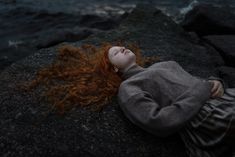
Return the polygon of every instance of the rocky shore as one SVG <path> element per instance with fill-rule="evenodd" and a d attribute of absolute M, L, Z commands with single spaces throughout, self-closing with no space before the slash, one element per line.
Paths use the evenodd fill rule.
<path fill-rule="evenodd" d="M 48 104 L 39 97 L 40 89 L 36 90 L 32 93 L 25 93 L 15 90 L 15 85 L 19 82 L 29 80 L 34 77 L 36 71 L 41 68 L 51 63 L 57 54 L 57 47 L 67 42 L 41 49 L 32 55 L 16 62 L 12 64 L 1 72 L 0 79 L 0 155 L 5 157 L 12 156 L 24 157 L 31 156 L 95 156 L 142 157 L 147 156 L 170 157 L 187 157 L 184 145 L 177 133 L 166 138 L 158 138 L 148 133 L 131 123 L 124 115 L 118 105 L 116 97 L 114 97 L 113 102 L 106 107 L 102 112 L 96 113 L 84 108 L 75 108 L 62 117 L 53 112 L 49 112 Z M 173 20 L 161 11 L 150 5 L 144 4 L 138 4 L 134 10 L 126 17 L 121 22 L 119 26 L 113 29 L 92 34 L 86 38 L 69 44 L 78 46 L 84 43 L 91 43 L 98 45 L 104 41 L 110 41 L 123 40 L 127 42 L 138 42 L 144 56 L 159 56 L 161 61 L 174 60 L 178 62 L 182 67 L 193 75 L 206 78 L 212 75 L 219 77 L 225 80 L 229 87 L 234 87 L 235 69 L 235 49 L 234 45 L 235 39 L 234 33 L 235 27 L 233 20 L 223 21 L 222 19 L 212 20 L 221 17 L 208 16 L 204 21 L 196 19 L 195 15 L 207 14 L 208 8 L 216 10 L 223 9 L 204 4 L 196 7 L 185 16 L 185 20 L 180 24 L 176 24 Z M 220 28 L 231 28 L 224 33 L 216 33 L 216 31 L 204 32 L 212 25 L 216 25 Z M 226 16 L 235 17 L 231 12 L 223 12 Z M 205 24 L 205 20 L 210 21 L 210 26 Z"/>

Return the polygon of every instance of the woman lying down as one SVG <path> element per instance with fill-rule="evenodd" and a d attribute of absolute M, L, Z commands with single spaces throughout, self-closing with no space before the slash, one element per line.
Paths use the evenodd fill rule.
<path fill-rule="evenodd" d="M 158 137 L 166 137 L 174 133 L 179 133 L 186 147 L 190 157 L 213 157 L 224 156 L 229 157 L 224 154 L 235 146 L 235 121 L 234 117 L 235 111 L 235 88 L 229 88 L 222 78 L 212 76 L 206 79 L 192 75 L 183 69 L 177 62 L 172 60 L 156 62 L 147 67 L 143 66 L 146 60 L 142 59 L 138 47 L 131 45 L 127 48 L 121 44 L 115 44 L 105 43 L 99 48 L 92 45 L 84 45 L 79 48 L 72 46 L 65 46 L 59 49 L 58 62 L 49 67 L 42 70 L 38 73 L 38 78 L 32 82 L 31 87 L 40 82 L 45 82 L 46 85 L 55 85 L 56 83 L 49 82 L 56 78 L 64 81 L 63 85 L 61 80 L 58 85 L 48 89 L 47 95 L 52 101 L 54 106 L 63 111 L 69 103 L 74 105 L 78 103 L 81 106 L 87 106 L 91 103 L 101 107 L 113 96 L 118 96 L 118 102 L 125 116 L 133 123 L 146 131 Z M 64 96 L 61 100 L 55 97 Z"/>

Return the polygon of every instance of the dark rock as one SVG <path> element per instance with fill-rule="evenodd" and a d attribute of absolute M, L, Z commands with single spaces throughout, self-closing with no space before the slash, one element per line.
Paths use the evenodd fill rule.
<path fill-rule="evenodd" d="M 163 139 L 148 133 L 130 122 L 124 115 L 118 104 L 116 97 L 114 97 L 113 102 L 98 113 L 85 108 L 75 108 L 62 117 L 49 110 L 49 104 L 39 97 L 41 90 L 40 88 L 31 93 L 18 92 L 15 87 L 17 83 L 31 79 L 39 69 L 49 64 L 54 60 L 57 53 L 57 48 L 62 44 L 48 48 L 42 49 L 30 56 L 7 67 L 0 75 L 0 121 L 0 144 L 0 155 L 24 156 L 114 156 L 130 156 L 139 157 L 143 156 L 176 157 L 187 157 L 184 145 L 178 134 L 175 134 Z M 84 40 L 68 44 L 79 46 L 84 43 L 88 43 L 98 45 L 102 42 L 107 41 L 113 42 L 119 40 L 123 40 L 127 42 L 138 42 L 144 56 L 159 56 L 161 61 L 174 60 L 181 64 L 183 68 L 192 74 L 203 77 L 208 77 L 215 74 L 214 70 L 217 65 L 223 66 L 219 54 L 215 60 L 211 60 L 211 55 L 218 55 L 205 46 L 189 41 L 190 36 L 168 16 L 164 15 L 161 11 L 150 5 L 138 5 L 124 20 L 118 28 L 104 32 L 93 34 Z M 21 153 L 19 155 L 19 148 Z"/>
<path fill-rule="evenodd" d="M 77 24 L 80 28 L 66 28 L 68 29 L 63 28 L 57 29 L 50 29 L 46 31 L 44 31 L 42 36 L 37 40 L 35 40 L 33 44 L 39 49 L 41 48 L 45 48 L 53 46 L 62 42 L 73 42 L 85 39 L 86 38 L 90 35 L 99 31 L 101 32 L 102 31 L 106 30 L 113 29 L 119 26 L 120 22 L 126 17 L 127 17 L 128 13 L 123 14 L 123 15 L 115 17 L 103 17 L 95 15 L 82 15 L 78 18 L 81 18 Z M 48 15 L 48 13 L 42 13 L 37 16 L 37 18 L 41 18 L 49 16 Z"/>
<path fill-rule="evenodd" d="M 71 13 L 50 11 L 46 10 L 20 6 L 11 7 L 2 12 L 0 21 L 5 21 L 1 23 L 1 28 L 0 35 L 1 39 L 0 46 L 0 50 L 1 54 L 0 59 L 0 71 L 14 62 L 34 53 L 38 49 L 53 46 L 62 42 L 73 42 L 85 39 L 87 37 L 92 34 L 97 32 L 115 28 L 119 26 L 120 22 L 126 17 L 127 17 L 128 13 L 121 9 L 125 13 L 123 14 L 107 15 L 108 17 L 99 16 L 95 15 L 85 15 L 78 13 Z M 13 1 L 8 0 L 7 4 L 13 3 Z"/>
<path fill-rule="evenodd" d="M 4 47 L 1 47 L 0 50 L 1 54 L 0 59 L 0 73 L 6 67 L 10 65 L 16 61 L 16 60 L 20 60 L 31 54 L 32 54 L 32 50 L 34 52 L 37 50 L 31 43 L 18 41 L 8 41 L 8 43 L 4 42 L 3 43 L 5 44 Z"/>
<path fill-rule="evenodd" d="M 76 31 L 68 29 L 66 30 L 59 30 L 56 32 L 52 32 L 47 34 L 49 35 L 43 35 L 42 37 L 35 41 L 36 48 L 38 48 L 38 49 L 50 47 L 60 43 L 63 42 L 67 41 L 68 42 L 72 42 L 82 40 L 95 32 L 90 29 L 81 29 Z"/>
<path fill-rule="evenodd" d="M 227 7 L 225 6 L 221 7 L 215 6 L 211 4 L 202 3 L 202 4 L 197 5 L 190 11 L 185 15 L 184 19 L 181 23 L 181 24 L 185 30 L 190 31 L 195 31 L 199 36 L 219 34 L 235 34 L 235 16 L 234 11 L 233 13 L 234 8 Z"/>
<path fill-rule="evenodd" d="M 218 68 L 218 74 L 222 79 L 226 80 L 226 81 L 231 88 L 235 88 L 235 69 L 234 67 L 222 66 Z"/>
<path fill-rule="evenodd" d="M 188 33 L 190 37 L 188 40 L 190 40 L 192 42 L 196 44 L 200 44 L 201 40 L 198 35 L 194 32 L 188 32 Z"/>
<path fill-rule="evenodd" d="M 1 1 L 0 2 L 0 3 L 7 4 L 16 4 L 16 0 L 10 0 L 4 1 L 5 0 Z"/>
<path fill-rule="evenodd" d="M 226 65 L 235 67 L 235 35 L 209 35 L 211 36 L 207 36 L 203 37 L 203 39 L 213 46 L 220 54 L 223 58 L 225 62 Z"/>
<path fill-rule="evenodd" d="M 83 15 L 80 21 L 80 25 L 87 27 L 93 28 L 97 28 L 102 30 L 106 30 L 116 27 L 114 26 L 120 24 L 113 19 L 106 19 L 102 17 L 95 15 Z"/>

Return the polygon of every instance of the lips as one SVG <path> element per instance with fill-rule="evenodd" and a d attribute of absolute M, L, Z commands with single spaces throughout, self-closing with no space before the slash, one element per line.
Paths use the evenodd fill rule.
<path fill-rule="evenodd" d="M 128 53 L 128 50 L 125 50 L 124 52 L 125 54 Z"/>

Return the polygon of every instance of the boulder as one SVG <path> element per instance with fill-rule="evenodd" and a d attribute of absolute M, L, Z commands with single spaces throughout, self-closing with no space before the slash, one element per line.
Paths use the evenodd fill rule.
<path fill-rule="evenodd" d="M 222 66 L 218 68 L 218 73 L 219 77 L 223 78 L 222 79 L 227 81 L 229 87 L 231 88 L 235 88 L 235 68 L 233 67 L 226 66 Z"/>
<path fill-rule="evenodd" d="M 45 48 L 53 46 L 65 41 L 70 42 L 81 40 L 85 39 L 87 37 L 94 32 L 90 29 L 79 29 L 75 31 L 76 30 L 67 29 L 69 30 L 63 29 L 65 30 L 58 30 L 54 32 L 53 33 L 49 31 L 48 32 L 44 31 L 49 35 L 44 35 L 37 40 L 33 42 L 37 49 Z"/>
<path fill-rule="evenodd" d="M 210 4 L 205 3 L 201 3 L 197 5 L 194 8 L 186 14 L 183 21 L 179 24 L 187 31 L 194 31 L 200 36 L 209 35 L 230 34 L 235 34 L 235 19 L 234 8 L 226 6 L 221 7 Z"/>
<path fill-rule="evenodd" d="M 203 39 L 215 48 L 220 54 L 223 58 L 227 66 L 231 66 L 235 67 L 235 35 L 211 35 L 203 37 Z"/>
<path fill-rule="evenodd" d="M 125 10 L 130 10 L 122 7 L 115 11 L 119 11 L 120 14 L 113 12 L 107 10 L 107 16 L 98 15 L 100 14 L 95 15 L 97 10 L 94 10 L 88 14 L 88 12 L 80 12 L 81 10 L 78 8 L 79 12 L 57 12 L 57 11 L 26 7 L 18 5 L 12 8 L 10 7 L 1 13 L 1 21 L 5 21 L 1 26 L 0 38 L 1 36 L 0 49 L 1 54 L 0 57 L 0 72 L 6 67 L 18 60 L 26 57 L 34 53 L 37 49 L 50 47 L 58 44 L 64 42 L 72 42 L 82 40 L 89 36 L 91 34 L 108 30 L 109 29 L 113 29 L 118 26 L 122 19 L 124 19 L 128 14 L 128 12 L 121 14 Z M 9 5 L 11 2 L 13 6 L 13 0 L 9 1 Z M 0 1 L 1 5 L 4 2 Z"/>
<path fill-rule="evenodd" d="M 84 40 L 71 43 L 63 43 L 48 48 L 40 49 L 32 55 L 14 63 L 3 71 L 0 75 L 0 151 L 0 156 L 85 156 L 114 156 L 122 157 L 130 156 L 139 157 L 144 156 L 173 157 L 187 157 L 184 145 L 182 141 L 177 133 L 165 138 L 159 138 L 145 131 L 131 123 L 124 115 L 118 104 L 117 97 L 114 97 L 112 103 L 108 104 L 101 112 L 93 112 L 86 108 L 75 108 L 61 117 L 54 112 L 49 110 L 49 105 L 45 100 L 40 99 L 41 87 L 31 93 L 18 92 L 15 87 L 18 82 L 29 80 L 33 78 L 37 70 L 52 63 L 55 58 L 57 53 L 56 49 L 63 44 L 70 44 L 75 46 L 79 46 L 84 43 L 88 43 L 98 45 L 104 41 L 112 41 L 122 40 L 129 42 L 138 42 L 144 56 L 159 56 L 161 61 L 172 60 L 176 61 L 191 74 L 206 78 L 215 74 L 215 67 L 224 65 L 223 60 L 216 53 L 206 46 L 193 42 L 191 36 L 186 32 L 169 17 L 151 5 L 138 4 L 134 10 L 124 19 L 118 28 L 104 32 L 93 34 Z M 212 59 L 213 54 L 218 56 Z"/>

